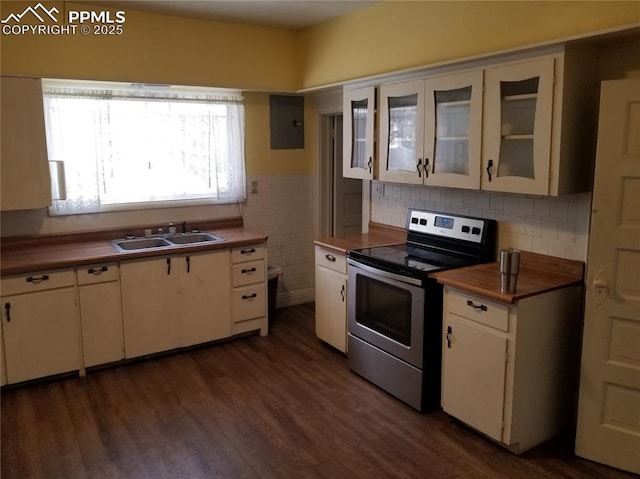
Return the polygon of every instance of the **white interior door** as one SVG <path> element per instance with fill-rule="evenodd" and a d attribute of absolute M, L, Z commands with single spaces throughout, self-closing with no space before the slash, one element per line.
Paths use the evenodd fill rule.
<path fill-rule="evenodd" d="M 587 274 L 587 288 L 576 446 L 577 455 L 621 469 L 640 473 L 640 79 L 603 82 L 602 86 L 594 192 Z"/>
<path fill-rule="evenodd" d="M 360 234 L 362 222 L 362 180 L 344 177 L 342 172 L 343 156 L 343 115 L 336 115 L 334 118 L 335 123 L 333 128 L 334 132 L 333 151 L 334 172 L 333 179 L 334 186 L 333 231 L 333 236 L 341 236 L 353 234 Z"/>

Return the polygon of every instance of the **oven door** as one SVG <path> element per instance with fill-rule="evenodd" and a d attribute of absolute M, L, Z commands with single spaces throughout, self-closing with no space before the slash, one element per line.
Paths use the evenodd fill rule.
<path fill-rule="evenodd" d="M 420 369 L 423 369 L 423 352 L 425 293 L 420 280 L 402 275 L 388 272 L 363 264 L 353 259 L 348 259 L 348 325 L 350 334 Z"/>

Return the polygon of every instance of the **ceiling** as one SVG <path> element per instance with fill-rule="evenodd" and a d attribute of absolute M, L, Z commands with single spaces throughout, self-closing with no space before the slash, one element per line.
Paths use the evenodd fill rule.
<path fill-rule="evenodd" d="M 381 1 L 357 0 L 202 0 L 128 0 L 126 1 L 98 1 L 90 2 L 125 9 L 133 9 L 158 13 L 240 23 L 252 24 L 297 30 L 309 27 L 323 22 L 370 6 Z"/>

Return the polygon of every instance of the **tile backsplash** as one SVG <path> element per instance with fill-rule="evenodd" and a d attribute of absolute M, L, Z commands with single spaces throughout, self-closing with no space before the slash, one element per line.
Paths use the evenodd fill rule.
<path fill-rule="evenodd" d="M 404 228 L 408 208 L 415 208 L 494 219 L 498 221 L 498 248 L 512 247 L 527 251 L 586 262 L 591 205 L 591 193 L 574 194 L 561 197 L 545 197 L 419 186 L 388 183 L 384 183 L 384 196 L 377 195 L 375 185 L 380 183 L 374 181 L 371 202 L 371 221 Z"/>

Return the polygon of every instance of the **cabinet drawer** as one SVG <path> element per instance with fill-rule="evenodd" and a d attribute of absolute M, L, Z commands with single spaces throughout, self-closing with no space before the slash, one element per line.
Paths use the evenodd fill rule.
<path fill-rule="evenodd" d="M 257 285 L 234 289 L 232 293 L 233 302 L 232 306 L 234 323 L 241 322 L 247 320 L 266 316 L 266 307 L 265 288 L 263 283 Z"/>
<path fill-rule="evenodd" d="M 107 264 L 99 264 L 81 267 L 77 268 L 77 275 L 78 285 L 84 285 L 114 281 L 117 281 L 119 276 L 118 271 L 118 266 L 114 263 L 109 263 Z"/>
<path fill-rule="evenodd" d="M 503 331 L 508 332 L 509 310 L 509 306 L 490 301 L 484 298 L 468 294 L 458 291 L 446 289 L 445 304 L 446 312 L 455 314 L 468 319 Z"/>
<path fill-rule="evenodd" d="M 3 296 L 32 292 L 71 286 L 75 286 L 75 273 L 71 270 L 52 271 L 32 273 L 22 275 L 3 278 L 1 282 Z"/>
<path fill-rule="evenodd" d="M 347 269 L 346 256 L 329 249 L 316 246 L 315 255 L 315 261 L 317 266 L 323 266 L 340 273 L 347 274 Z"/>
<path fill-rule="evenodd" d="M 263 283 L 265 280 L 265 263 L 263 260 L 248 262 L 232 266 L 232 281 L 233 287 L 242 286 L 257 283 Z"/>
<path fill-rule="evenodd" d="M 237 263 L 261 259 L 265 257 L 265 245 L 248 245 L 246 246 L 232 248 L 231 253 L 231 263 Z"/>

